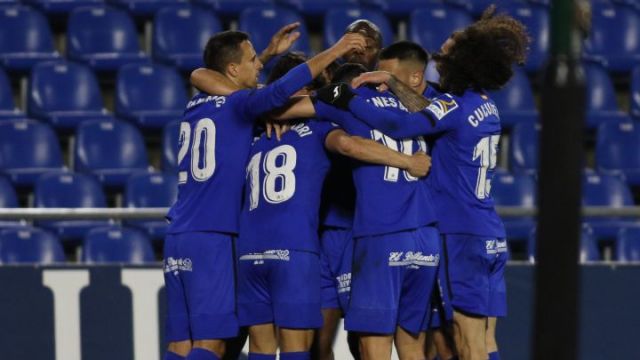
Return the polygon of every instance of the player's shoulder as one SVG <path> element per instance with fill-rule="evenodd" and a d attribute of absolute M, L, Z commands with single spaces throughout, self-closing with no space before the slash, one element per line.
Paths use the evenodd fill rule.
<path fill-rule="evenodd" d="M 452 117 L 461 113 L 462 111 L 461 109 L 464 103 L 463 99 L 459 96 L 449 93 L 443 93 L 430 100 L 432 102 L 424 109 L 430 112 L 438 119 L 436 120 L 441 120 L 446 117 Z"/>
<path fill-rule="evenodd" d="M 222 108 L 226 104 L 228 103 L 228 97 L 221 95 L 211 95 L 204 93 L 198 93 L 188 102 L 186 107 L 186 111 L 193 111 L 202 107 L 218 109 Z"/>

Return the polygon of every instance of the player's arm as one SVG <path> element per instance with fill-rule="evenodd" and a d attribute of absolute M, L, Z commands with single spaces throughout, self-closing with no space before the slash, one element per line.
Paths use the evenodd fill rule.
<path fill-rule="evenodd" d="M 300 22 L 295 22 L 281 28 L 277 33 L 273 35 L 268 46 L 262 52 L 259 56 L 260 61 L 264 64 L 266 64 L 274 57 L 282 54 L 290 49 L 291 47 L 300 36 L 300 32 L 296 31 L 300 26 Z"/>
<path fill-rule="evenodd" d="M 411 112 L 417 112 L 427 107 L 431 102 L 431 101 L 415 91 L 409 86 L 398 80 L 395 76 L 388 72 L 382 71 L 375 71 L 362 74 L 352 80 L 352 87 L 356 88 L 364 84 L 379 84 L 388 87 L 399 99 L 407 108 Z"/>
<path fill-rule="evenodd" d="M 218 72 L 207 68 L 198 68 L 191 73 L 190 78 L 191 84 L 199 90 L 206 93 L 218 95 L 227 96 L 240 89 L 239 87 L 225 76 Z"/>
<path fill-rule="evenodd" d="M 397 151 L 392 150 L 385 146 L 372 140 L 356 136 L 350 136 L 341 129 L 337 129 L 330 132 L 325 139 L 325 146 L 328 150 L 363 162 L 394 167 L 406 170 L 413 176 L 418 177 L 426 176 L 431 166 L 431 159 L 423 152 L 418 152 L 412 155 L 407 155 Z"/>

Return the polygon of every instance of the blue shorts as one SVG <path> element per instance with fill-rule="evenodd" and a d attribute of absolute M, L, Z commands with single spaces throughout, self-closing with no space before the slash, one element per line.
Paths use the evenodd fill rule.
<path fill-rule="evenodd" d="M 189 232 L 191 233 L 170 234 L 166 236 L 164 247 L 164 275 L 167 297 L 166 337 L 168 342 L 192 340 L 221 339 L 235 337 L 239 328 L 235 310 L 235 288 L 233 250 L 233 236 L 212 232 Z"/>
<path fill-rule="evenodd" d="M 505 317 L 507 312 L 506 299 L 506 288 L 504 276 L 504 271 L 508 256 L 507 240 L 469 235 L 445 235 L 444 247 L 445 265 L 452 306 L 456 310 L 467 314 L 488 317 Z"/>
<path fill-rule="evenodd" d="M 437 229 L 433 227 L 424 227 L 415 230 L 355 239 L 352 275 L 351 300 L 345 321 L 345 328 L 350 331 L 384 334 L 394 334 L 398 325 L 414 335 L 427 329 L 428 313 L 430 298 L 435 285 L 440 255 L 440 242 Z"/>
<path fill-rule="evenodd" d="M 320 237 L 321 247 L 321 287 L 322 309 L 341 309 L 345 314 L 349 303 L 351 284 L 351 269 L 353 254 L 353 239 L 351 229 L 333 228 L 325 228 L 322 232 Z"/>
<path fill-rule="evenodd" d="M 300 329 L 320 328 L 323 322 L 320 301 L 320 262 L 318 254 L 303 251 L 277 250 L 271 250 L 261 253 L 242 254 L 238 262 L 238 316 L 241 326 L 248 326 L 269 323 L 274 323 L 277 327 Z"/>
<path fill-rule="evenodd" d="M 437 283 L 431 298 L 431 306 L 429 323 L 428 328 L 431 329 L 437 329 L 447 325 L 453 321 L 453 308 L 452 308 L 449 294 L 450 293 L 446 276 L 445 260 L 439 262 L 438 270 Z M 441 249 L 443 248 L 442 243 L 444 239 L 441 235 Z"/>

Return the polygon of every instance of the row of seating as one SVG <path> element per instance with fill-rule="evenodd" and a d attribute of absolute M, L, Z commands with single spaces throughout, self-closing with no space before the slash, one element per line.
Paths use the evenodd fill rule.
<path fill-rule="evenodd" d="M 102 186 L 94 177 L 80 173 L 54 172 L 42 175 L 36 182 L 33 193 L 33 207 L 38 208 L 107 208 L 106 197 Z M 128 179 L 124 189 L 123 206 L 129 208 L 170 207 L 175 201 L 177 197 L 177 179 L 175 175 L 156 173 L 141 173 L 132 174 Z M 53 232 L 62 239 L 74 241 L 84 237 L 91 229 L 108 225 L 110 221 L 94 220 L 72 220 L 57 220 L 37 221 L 36 224 Z M 154 240 L 163 240 L 167 223 L 162 220 L 133 220 L 124 222 L 130 226 L 138 228 L 143 231 Z M 16 191 L 10 183 L 4 177 L 0 177 L 0 208 L 14 208 L 19 207 Z M 21 226 L 21 221 L 0 221 L 0 228 Z"/>
<path fill-rule="evenodd" d="M 67 26 L 67 54 L 69 59 L 84 62 L 99 71 L 114 71 L 125 63 L 149 61 L 149 57 L 140 49 L 134 21 L 124 10 L 102 5 L 78 7 L 70 13 Z M 176 1 L 174 6 L 164 8 L 155 13 L 152 47 L 154 60 L 177 66 L 182 70 L 190 70 L 201 64 L 201 52 L 207 38 L 212 34 L 223 29 L 222 23 L 213 12 Z M 585 54 L 590 58 L 599 60 L 612 71 L 630 71 L 640 57 L 640 10 L 629 6 L 599 2 L 594 7 L 593 30 L 585 44 Z M 0 36 L 5 39 L 0 45 L 0 58 L 4 67 L 10 70 L 25 71 L 39 61 L 59 58 L 60 54 L 55 50 L 51 31 L 44 16 L 38 11 L 26 6 L 17 5 L 0 8 Z M 452 32 L 471 23 L 474 17 L 464 8 L 433 2 L 410 2 L 409 38 L 419 43 L 431 52 L 435 52 Z M 271 35 L 285 24 L 297 21 L 301 22 L 301 36 L 293 49 L 307 53 L 311 52 L 307 28 L 303 17 L 290 8 L 274 6 L 245 7 L 239 18 L 239 29 L 250 33 L 255 47 L 260 51 L 267 46 Z M 530 72 L 539 70 L 549 54 L 549 8 L 544 5 L 516 1 L 504 2 L 500 9 L 511 14 L 526 25 L 532 39 L 531 51 L 525 68 Z M 358 18 L 369 18 L 381 27 L 386 45 L 393 41 L 392 24 L 385 14 L 401 8 L 401 3 L 384 9 L 364 8 L 347 2 L 348 7 L 334 7 L 323 1 L 316 6 L 327 13 L 324 19 L 324 46 L 334 43 L 343 32 L 346 24 Z"/>
<path fill-rule="evenodd" d="M 92 264 L 111 263 L 142 264 L 156 261 L 151 243 L 146 235 L 134 228 L 115 226 L 105 226 L 91 230 L 83 239 L 82 252 L 80 259 L 83 263 Z M 63 263 L 67 261 L 62 245 L 55 235 L 43 229 L 25 226 L 0 231 L 0 265 L 31 263 L 46 264 Z"/>

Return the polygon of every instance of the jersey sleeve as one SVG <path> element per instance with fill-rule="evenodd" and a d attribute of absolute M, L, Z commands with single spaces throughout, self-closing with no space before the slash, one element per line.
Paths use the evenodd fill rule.
<path fill-rule="evenodd" d="M 282 77 L 274 82 L 262 88 L 249 91 L 244 94 L 239 100 L 246 118 L 252 120 L 264 113 L 282 106 L 288 102 L 291 96 L 312 81 L 311 73 L 308 65 L 305 63 L 299 65 L 292 69 Z"/>
<path fill-rule="evenodd" d="M 335 130 L 342 129 L 339 125 L 335 123 L 327 121 L 320 121 L 314 120 L 309 122 L 309 125 L 314 134 L 316 134 L 319 139 L 323 144 L 328 134 Z"/>
<path fill-rule="evenodd" d="M 460 112 L 458 103 L 449 94 L 444 94 L 432 100 L 431 104 L 424 109 L 414 113 L 398 114 L 382 108 L 378 108 L 357 96 L 352 99 L 349 105 L 351 112 L 359 119 L 374 128 L 394 138 L 403 138 L 437 134 L 451 130 L 456 126 Z"/>
<path fill-rule="evenodd" d="M 348 133 L 352 134 L 356 132 L 356 128 L 358 124 L 356 123 L 361 121 L 355 118 L 351 112 L 345 111 L 332 106 L 317 100 L 314 104 L 317 119 L 327 122 L 334 123 L 338 125 Z"/>

